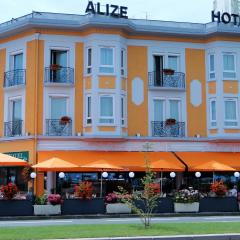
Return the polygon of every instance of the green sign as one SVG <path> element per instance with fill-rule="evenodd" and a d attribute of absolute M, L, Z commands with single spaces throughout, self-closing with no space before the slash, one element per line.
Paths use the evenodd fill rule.
<path fill-rule="evenodd" d="M 28 151 L 25 151 L 21 152 L 8 152 L 4 154 L 7 154 L 14 157 L 27 161 L 29 160 L 29 152 Z"/>

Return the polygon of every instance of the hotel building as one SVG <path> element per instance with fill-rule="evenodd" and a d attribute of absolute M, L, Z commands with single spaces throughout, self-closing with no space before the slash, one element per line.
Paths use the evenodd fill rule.
<path fill-rule="evenodd" d="M 122 155 L 124 160 L 129 159 L 129 165 L 134 153 L 144 151 L 143 144 L 151 142 L 151 151 L 157 154 L 177 154 L 184 151 L 182 159 L 189 153 L 197 159 L 202 155 L 202 162 L 208 154 L 222 153 L 233 167 L 240 167 L 240 161 L 235 159 L 240 151 L 240 69 L 240 27 L 214 22 L 203 24 L 117 18 L 95 14 L 80 15 L 34 12 L 28 15 L 0 24 L 0 152 L 24 158 L 33 164 L 55 156 L 71 162 L 81 162 L 84 156 L 90 159 L 92 155 L 105 156 L 110 160 Z M 44 173 L 37 173 L 36 190 L 38 194 L 43 193 Z M 16 176 L 18 170 L 11 169 L 6 172 L 1 171 L 0 175 L 9 178 Z M 53 184 L 50 180 L 52 175 L 48 173 L 47 184 Z M 233 166 L 231 159 L 238 163 Z"/>

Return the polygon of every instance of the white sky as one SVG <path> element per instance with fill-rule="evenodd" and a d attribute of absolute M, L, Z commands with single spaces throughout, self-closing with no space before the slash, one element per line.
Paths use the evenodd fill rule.
<path fill-rule="evenodd" d="M 128 8 L 128 14 L 129 18 L 144 18 L 152 19 L 172 21 L 194 22 L 201 23 L 211 22 L 211 11 L 213 7 L 213 0 L 95 0 L 94 3 L 101 2 L 102 5 L 107 3 L 125 6 L 129 7 Z M 87 4 L 88 0 L 0 0 L 0 23 L 7 21 L 13 18 L 16 18 L 34 11 L 57 12 L 61 13 L 84 14 Z"/>

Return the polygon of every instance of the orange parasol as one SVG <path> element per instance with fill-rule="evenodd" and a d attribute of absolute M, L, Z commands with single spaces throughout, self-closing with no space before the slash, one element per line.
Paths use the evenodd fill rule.
<path fill-rule="evenodd" d="M 61 159 L 59 158 L 54 157 L 52 158 L 47 160 L 32 166 L 32 168 L 36 168 L 40 171 L 65 171 L 69 170 L 73 168 L 79 168 L 79 166 Z"/>
<path fill-rule="evenodd" d="M 185 171 L 185 166 L 182 164 L 176 165 L 176 163 L 169 161 L 168 161 L 164 159 L 159 159 L 161 160 L 153 161 L 150 163 L 150 169 L 154 170 L 157 171 L 155 170 L 164 171 L 177 171 L 182 172 L 180 171 Z"/>
<path fill-rule="evenodd" d="M 79 166 L 82 168 L 87 168 L 103 172 L 101 171 L 116 170 L 125 170 L 122 167 L 112 164 L 107 161 L 103 159 L 101 159 L 84 165 Z"/>
<path fill-rule="evenodd" d="M 28 162 L 24 161 L 24 160 L 13 157 L 7 154 L 0 153 L 0 167 L 17 166 L 27 166 L 28 164 Z"/>

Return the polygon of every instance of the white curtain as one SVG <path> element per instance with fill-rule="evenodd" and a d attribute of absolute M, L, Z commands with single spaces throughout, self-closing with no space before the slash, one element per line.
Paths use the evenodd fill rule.
<path fill-rule="evenodd" d="M 51 119 L 62 119 L 60 118 L 67 115 L 67 98 L 51 98 Z"/>
<path fill-rule="evenodd" d="M 100 52 L 101 58 L 101 63 L 99 64 L 104 65 L 113 65 L 113 49 L 111 48 L 101 48 L 101 54 Z"/>
<path fill-rule="evenodd" d="M 12 121 L 14 121 L 21 120 L 22 118 L 22 103 L 21 99 L 17 100 L 16 100 L 12 102 Z"/>
<path fill-rule="evenodd" d="M 22 54 L 18 54 L 14 55 L 14 70 L 21 69 L 23 69 L 23 54 L 21 53 Z"/>
<path fill-rule="evenodd" d="M 225 101 L 225 119 L 228 120 L 236 120 L 236 102 L 234 101 Z"/>
<path fill-rule="evenodd" d="M 177 100 L 171 100 L 169 101 L 170 107 L 170 118 L 172 118 L 176 120 L 177 121 L 179 121 L 179 101 Z"/>
<path fill-rule="evenodd" d="M 154 121 L 163 121 L 164 109 L 164 101 L 162 100 L 154 100 Z"/>
<path fill-rule="evenodd" d="M 211 101 L 211 119 L 212 121 L 216 121 L 216 101 Z"/>
<path fill-rule="evenodd" d="M 223 58 L 223 62 L 224 70 L 227 71 L 234 71 L 234 55 L 224 55 Z"/>
<path fill-rule="evenodd" d="M 213 72 L 214 72 L 214 55 L 210 55 L 210 71 Z"/>
<path fill-rule="evenodd" d="M 56 53 L 56 64 L 57 64 L 63 67 L 67 67 L 67 51 L 59 51 L 57 52 Z"/>
<path fill-rule="evenodd" d="M 100 100 L 100 113 L 101 117 L 112 117 L 113 115 L 113 98 L 111 97 L 101 97 Z"/>
<path fill-rule="evenodd" d="M 172 69 L 176 71 L 178 71 L 178 56 L 168 56 L 168 68 Z"/>

